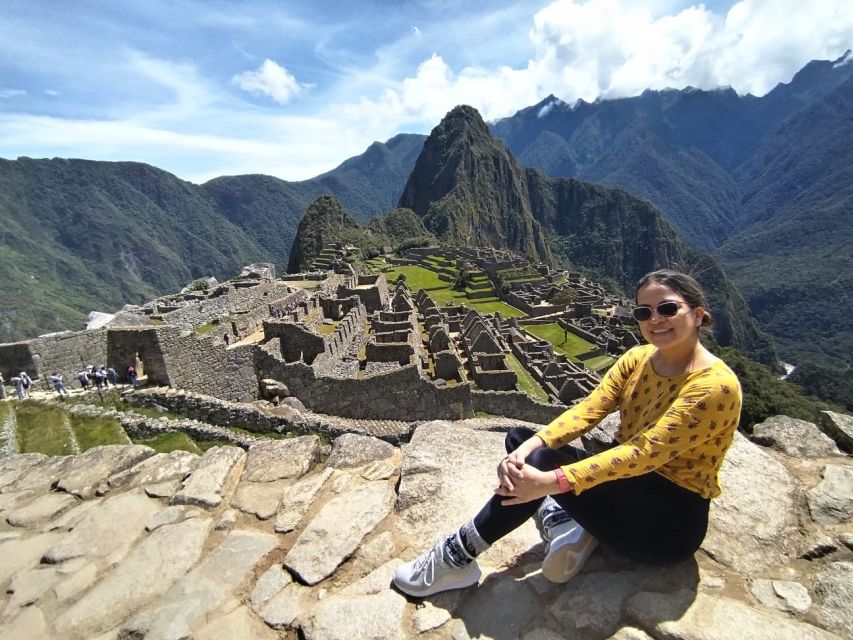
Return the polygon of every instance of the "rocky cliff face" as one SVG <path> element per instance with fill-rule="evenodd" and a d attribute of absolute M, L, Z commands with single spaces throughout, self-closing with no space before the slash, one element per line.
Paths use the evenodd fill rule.
<path fill-rule="evenodd" d="M 475 109 L 461 105 L 450 111 L 429 136 L 401 195 L 399 206 L 410 208 L 422 217 L 427 228 L 444 241 L 467 246 L 492 246 L 511 249 L 541 260 L 550 260 L 550 250 L 542 229 L 532 214 L 525 171 L 492 135 Z"/>

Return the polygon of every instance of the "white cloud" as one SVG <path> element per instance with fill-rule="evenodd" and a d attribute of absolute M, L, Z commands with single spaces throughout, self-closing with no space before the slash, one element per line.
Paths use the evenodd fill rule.
<path fill-rule="evenodd" d="M 809 60 L 837 57 L 853 40 L 853 15 L 845 3 L 835 0 L 818 0 L 808 3 L 791 0 L 743 0 L 734 5 L 724 17 L 716 16 L 702 5 L 692 6 L 671 15 L 655 17 L 641 7 L 632 8 L 617 0 L 591 0 L 583 4 L 569 0 L 558 0 L 536 14 L 530 36 L 536 47 L 536 57 L 527 67 L 544 89 L 571 98 L 619 97 L 639 94 L 643 89 L 682 88 L 689 85 L 707 89 L 728 85 L 743 93 L 764 94 L 779 82 L 786 81 Z"/>
<path fill-rule="evenodd" d="M 0 99 L 8 99 L 27 95 L 27 91 L 23 90 L 13 89 L 5 89 L 0 91 Z"/>
<path fill-rule="evenodd" d="M 55 97 L 60 95 L 60 92 L 56 90 L 50 89 L 46 89 L 45 88 L 44 93 L 49 96 Z"/>
<path fill-rule="evenodd" d="M 636 95 L 647 89 L 694 87 L 708 89 L 730 85 L 741 93 L 764 94 L 779 82 L 787 82 L 808 60 L 838 57 L 853 40 L 853 14 L 841 0 L 816 0 L 810 4 L 794 0 L 741 0 L 724 16 L 717 16 L 700 3 L 668 15 L 654 15 L 640 2 L 629 0 L 557 0 L 535 14 L 529 36 L 536 51 L 526 67 L 486 69 L 470 65 L 456 72 L 437 53 L 422 62 L 412 76 L 387 85 L 376 98 L 365 98 L 339 107 L 348 119 L 384 127 L 389 132 L 412 123 L 435 123 L 452 107 L 463 102 L 475 106 L 486 119 L 504 117 L 553 93 L 569 102 Z"/>
<path fill-rule="evenodd" d="M 284 67 L 267 58 L 257 70 L 244 72 L 233 77 L 232 82 L 245 91 L 267 95 L 280 104 L 284 104 L 300 94 L 307 87 L 297 82 L 296 78 Z"/>

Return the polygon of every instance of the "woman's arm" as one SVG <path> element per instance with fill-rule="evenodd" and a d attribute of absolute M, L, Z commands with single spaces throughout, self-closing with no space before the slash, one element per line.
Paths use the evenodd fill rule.
<path fill-rule="evenodd" d="M 699 448 L 715 449 L 709 456 L 722 456 L 738 424 L 740 408 L 739 386 L 735 377 L 718 376 L 707 380 L 698 380 L 685 386 L 666 412 L 651 426 L 624 443 L 601 453 L 564 467 L 563 471 L 573 484 L 573 490 L 576 494 L 606 481 L 649 473 L 688 452 L 702 453 Z"/>
<path fill-rule="evenodd" d="M 563 446 L 592 429 L 605 417 L 617 409 L 624 389 L 633 371 L 643 363 L 648 347 L 635 347 L 627 352 L 606 372 L 597 388 L 585 399 L 568 410 L 537 433 L 547 447 L 555 448 Z"/>

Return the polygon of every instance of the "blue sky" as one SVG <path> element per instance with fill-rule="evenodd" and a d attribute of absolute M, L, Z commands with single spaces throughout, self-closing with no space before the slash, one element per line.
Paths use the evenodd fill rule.
<path fill-rule="evenodd" d="M 385 140 L 400 132 L 427 133 L 455 104 L 472 104 L 489 120 L 508 116 L 552 93 L 567 102 L 636 95 L 646 88 L 733 86 L 738 92 L 760 95 L 789 78 L 810 59 L 835 59 L 853 44 L 853 8 L 837 0 L 754 0 L 696 3 L 661 0 L 398 1 L 248 0 L 241 1 L 4 0 L 0 8 L 0 157 L 69 157 L 146 162 L 198 183 L 219 175 L 267 173 L 290 181 L 312 177 L 361 152 L 374 140 Z"/>

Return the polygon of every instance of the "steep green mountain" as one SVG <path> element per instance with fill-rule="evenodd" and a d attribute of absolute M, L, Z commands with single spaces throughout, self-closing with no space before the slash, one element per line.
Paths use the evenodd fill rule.
<path fill-rule="evenodd" d="M 491 139 L 477 110 L 464 106 L 453 109 L 431 133 L 400 198 L 400 205 L 412 208 L 441 240 L 472 246 L 495 246 L 587 270 L 613 281 L 629 293 L 642 275 L 655 268 L 668 267 L 694 273 L 710 294 L 712 309 L 719 323 L 714 335 L 721 344 L 736 346 L 762 362 L 774 363 L 775 354 L 770 340 L 758 329 L 743 300 L 716 260 L 683 244 L 672 227 L 652 205 L 623 191 L 568 178 L 549 178 L 538 170 L 522 167 L 504 146 Z M 512 212 L 502 220 L 498 215 L 501 210 Z"/>
<path fill-rule="evenodd" d="M 436 242 L 435 236 L 428 231 L 419 217 L 411 209 L 403 208 L 394 208 L 383 217 L 374 218 L 368 225 L 368 230 L 377 236 L 386 237 L 395 249 L 404 244 L 411 246 L 425 246 Z"/>
<path fill-rule="evenodd" d="M 411 209 L 422 218 L 427 229 L 446 242 L 467 246 L 480 245 L 486 238 L 524 254 L 546 260 L 551 257 L 548 243 L 532 213 L 526 191 L 526 177 L 524 169 L 507 153 L 503 145 L 492 137 L 479 114 L 472 107 L 460 106 L 448 113 L 427 139 L 400 198 L 399 206 Z"/>
<path fill-rule="evenodd" d="M 323 195 L 316 199 L 306 210 L 299 224 L 291 250 L 288 265 L 288 272 L 295 273 L 307 270 L 328 244 L 339 242 L 352 242 L 357 245 L 357 236 L 365 233 L 352 216 L 347 213 L 336 199 L 328 195 Z"/>
<path fill-rule="evenodd" d="M 81 328 L 89 310 L 114 310 L 126 303 L 137 303 L 180 288 L 193 278 L 208 275 L 229 278 L 243 265 L 259 259 L 272 260 L 282 268 L 288 263 L 290 247 L 305 208 L 322 193 L 334 194 L 362 222 L 394 205 L 426 137 L 404 133 L 384 143 L 374 143 L 365 153 L 312 180 L 290 183 L 267 176 L 250 175 L 218 178 L 198 187 L 163 171 L 140 163 L 117 163 L 76 160 L 0 160 L 0 300 L 0 342 L 20 340 L 48 331 Z"/>
<path fill-rule="evenodd" d="M 363 154 L 347 160 L 332 171 L 306 181 L 288 182 L 270 176 L 252 175 L 221 177 L 210 181 L 201 186 L 227 218 L 242 228 L 264 248 L 270 259 L 281 265 L 288 264 L 288 256 L 300 219 L 310 203 L 323 194 L 330 194 L 340 201 L 358 222 L 364 223 L 394 206 L 425 139 L 425 135 L 401 134 L 383 143 L 375 142 Z"/>
<path fill-rule="evenodd" d="M 341 201 L 361 224 L 373 217 L 384 214 L 396 205 L 403 187 L 421 151 L 426 136 L 415 134 L 400 134 L 383 143 L 375 142 L 362 154 L 347 160 L 333 170 L 307 181 L 318 184 L 324 192 L 332 194 Z"/>
<path fill-rule="evenodd" d="M 837 367 L 848 366 L 853 350 L 853 267 L 853 108 L 853 82 L 853 78 L 789 120 L 757 150 L 752 159 L 738 170 L 738 177 L 743 186 L 743 203 L 738 220 L 738 232 L 731 236 L 719 251 L 720 258 L 729 268 L 756 316 L 776 337 L 784 355 L 799 363 L 828 363 Z"/>
<path fill-rule="evenodd" d="M 211 274 L 221 278 L 233 275 L 236 266 L 264 258 L 264 250 L 238 227 L 224 218 L 197 187 L 160 170 L 140 163 L 107 163 L 78 160 L 0 160 L 0 297 L 0 341 L 19 339 L 44 331 L 81 327 L 89 310 L 114 310 L 126 303 L 139 303 L 161 292 L 177 290 L 191 279 Z"/>
<path fill-rule="evenodd" d="M 713 251 L 745 296 L 752 312 L 777 339 L 783 357 L 796 363 L 812 362 L 839 367 L 851 351 L 853 320 L 846 311 L 853 296 L 848 255 L 851 241 L 850 160 L 848 149 L 853 148 L 853 104 L 848 97 L 853 67 L 848 53 L 837 61 L 814 61 L 763 97 L 739 96 L 730 89 L 712 91 L 686 90 L 647 91 L 635 98 L 569 105 L 552 96 L 493 125 L 492 129 L 523 162 L 537 166 L 553 176 L 573 176 L 623 188 L 657 206 L 690 246 Z M 817 305 L 822 309 L 818 318 L 803 323 L 801 309 Z"/>

